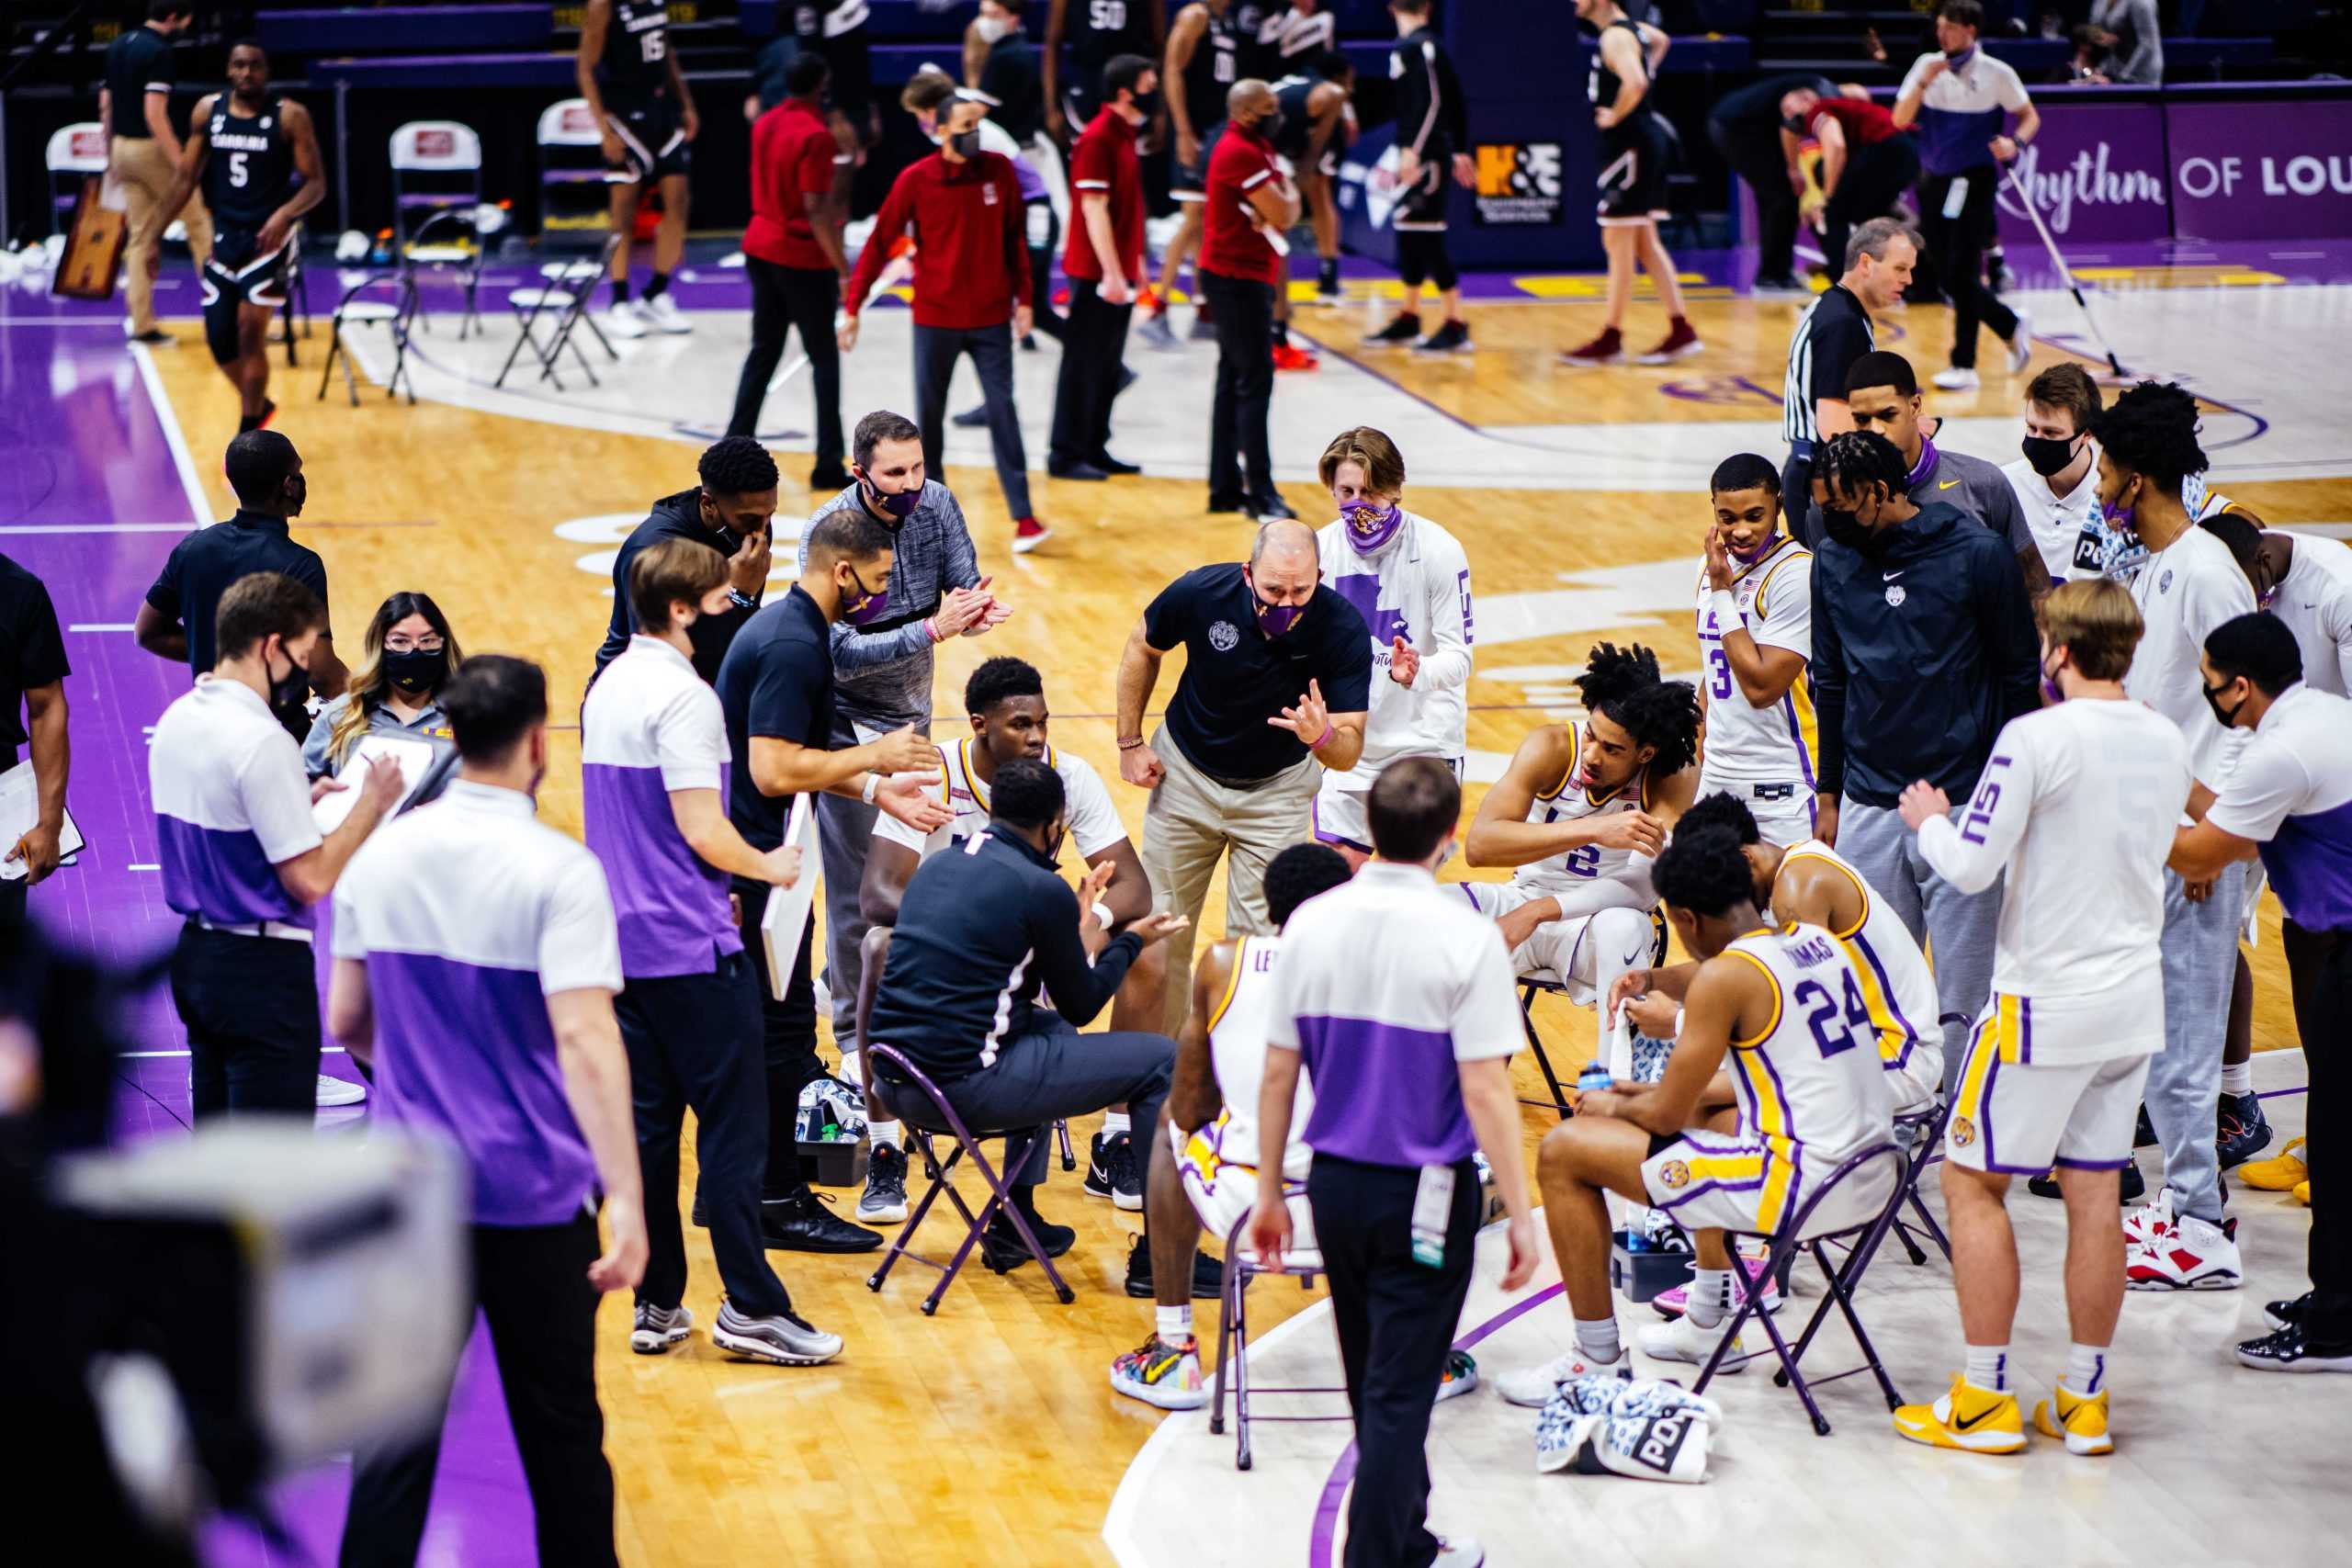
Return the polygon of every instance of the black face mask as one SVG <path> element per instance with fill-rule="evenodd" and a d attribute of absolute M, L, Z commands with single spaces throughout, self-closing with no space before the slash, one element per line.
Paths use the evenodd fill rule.
<path fill-rule="evenodd" d="M 2217 693 L 2228 690 L 2228 682 L 2220 687 L 2203 687 L 2200 682 L 2200 691 L 2209 707 L 2216 719 L 2225 730 L 2233 728 L 2235 713 L 2243 709 L 2246 699 L 2242 699 L 2234 706 L 2225 709 L 2218 699 Z"/>
<path fill-rule="evenodd" d="M 1279 109 L 1261 118 L 1256 124 L 1257 135 L 1271 143 L 1280 139 L 1286 123 L 1285 117 Z"/>
<path fill-rule="evenodd" d="M 2028 435 L 2022 439 L 2021 450 L 2028 462 L 2037 474 L 2046 479 L 2061 471 L 2076 457 L 2075 438 L 2058 439 Z"/>
<path fill-rule="evenodd" d="M 380 667 L 392 684 L 404 693 L 417 695 L 437 688 L 447 671 L 447 648 L 432 649 L 389 650 L 380 655 Z"/>
<path fill-rule="evenodd" d="M 1160 97 L 1158 93 L 1136 96 L 1132 101 L 1133 107 L 1148 121 L 1159 114 L 1160 107 Z"/>
<path fill-rule="evenodd" d="M 1802 139 L 1811 132 L 1803 116 L 1792 115 L 1783 118 L 1782 127 L 1792 134 Z"/>
<path fill-rule="evenodd" d="M 274 711 L 302 707 L 310 690 L 307 671 L 288 657 L 289 671 L 285 677 L 270 676 L 269 705 Z M 268 664 L 265 660 L 265 673 L 268 675 Z"/>
<path fill-rule="evenodd" d="M 980 151 L 980 136 L 977 129 L 951 133 L 947 140 L 947 144 L 957 156 L 967 161 L 976 159 Z"/>

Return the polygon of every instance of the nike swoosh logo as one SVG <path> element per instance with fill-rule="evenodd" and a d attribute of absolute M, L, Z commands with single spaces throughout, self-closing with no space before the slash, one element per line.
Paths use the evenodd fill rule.
<path fill-rule="evenodd" d="M 2001 1406 L 1996 1404 L 1979 1412 L 1976 1416 L 1962 1419 L 1955 1419 L 1953 1425 L 1955 1430 L 1965 1432 L 1971 1429 L 1997 1412 Z"/>
<path fill-rule="evenodd" d="M 1962 480 L 1956 479 L 1950 481 L 1940 481 L 1938 486 L 1939 491 L 1947 491 L 1960 484 Z"/>
<path fill-rule="evenodd" d="M 1903 570 L 1889 572 L 1882 571 L 1883 581 L 1894 581 L 1905 574 Z"/>

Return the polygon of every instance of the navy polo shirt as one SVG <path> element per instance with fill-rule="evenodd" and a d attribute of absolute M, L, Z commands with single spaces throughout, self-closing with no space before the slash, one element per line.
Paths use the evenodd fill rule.
<path fill-rule="evenodd" d="M 0 769 L 16 762 L 18 748 L 28 739 L 21 718 L 24 691 L 53 684 L 71 673 L 51 600 L 41 580 L 6 556 L 0 554 Z"/>
<path fill-rule="evenodd" d="M 784 739 L 813 748 L 829 749 L 833 718 L 833 668 L 829 621 L 811 597 L 796 583 L 789 592 L 753 614 L 729 646 L 716 680 L 729 746 L 729 809 L 732 824 L 754 848 L 764 851 L 781 845 L 794 796 L 765 796 L 753 781 L 749 748 L 752 737 Z"/>
<path fill-rule="evenodd" d="M 185 626 L 191 675 L 209 672 L 216 665 L 217 605 L 230 585 L 250 573 L 273 572 L 288 576 L 308 587 L 324 605 L 328 604 L 328 586 L 322 561 L 314 551 L 290 539 L 287 519 L 240 509 L 231 519 L 189 534 L 173 548 L 157 580 L 145 595 L 147 604 Z"/>
<path fill-rule="evenodd" d="M 1308 692 L 1310 681 L 1318 682 L 1326 707 L 1333 714 L 1367 712 L 1372 666 L 1370 633 L 1359 611 L 1328 588 L 1319 585 L 1298 620 L 1281 637 L 1269 637 L 1261 627 L 1258 598 L 1238 562 L 1203 566 L 1173 581 L 1146 609 L 1143 626 L 1148 646 L 1165 651 L 1184 645 L 1189 660 L 1166 712 L 1167 735 L 1195 767 L 1221 780 L 1254 782 L 1295 767 L 1307 753 L 1303 739 L 1267 722 Z"/>

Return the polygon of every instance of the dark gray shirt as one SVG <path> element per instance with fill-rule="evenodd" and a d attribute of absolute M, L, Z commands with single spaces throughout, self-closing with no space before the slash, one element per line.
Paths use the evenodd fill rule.
<path fill-rule="evenodd" d="M 927 479 L 915 511 L 898 526 L 886 605 L 880 618 L 862 626 L 841 623 L 830 629 L 835 670 L 833 698 L 838 716 L 884 730 L 927 721 L 931 716 L 934 647 L 925 623 L 949 591 L 978 584 L 977 556 L 960 507 L 944 483 Z M 840 509 L 862 505 L 854 483 L 813 513 L 801 536 L 797 570 L 806 571 L 808 537 L 819 522 Z"/>

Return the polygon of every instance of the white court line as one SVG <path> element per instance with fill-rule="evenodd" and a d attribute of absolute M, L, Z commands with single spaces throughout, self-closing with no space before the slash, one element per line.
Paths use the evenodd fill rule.
<path fill-rule="evenodd" d="M 126 870 L 132 872 L 160 872 L 161 868 L 160 863 L 135 863 L 127 865 Z"/>
<path fill-rule="evenodd" d="M 133 343 L 129 347 L 164 434 L 190 509 L 190 520 L 199 527 L 210 522 L 210 507 L 174 409 L 162 384 L 147 344 Z"/>
<path fill-rule="evenodd" d="M 134 630 L 134 623 L 81 623 L 69 625 L 66 629 L 72 633 L 103 633 L 130 632 Z"/>
<path fill-rule="evenodd" d="M 130 1059 L 184 1058 L 191 1054 L 186 1049 L 172 1050 L 136 1051 L 119 1053 L 121 1057 Z M 322 1054 L 347 1054 L 345 1047 L 322 1044 L 320 1048 Z"/>
<path fill-rule="evenodd" d="M 120 321 L 109 319 L 75 316 L 14 317 L 0 315 L 0 328 L 25 326 L 67 326 L 91 328 L 103 327 L 114 327 L 119 330 Z"/>
<path fill-rule="evenodd" d="M 0 526 L 0 536 L 16 536 L 103 533 L 186 533 L 201 523 L 175 522 L 171 523 L 20 525 Z"/>

